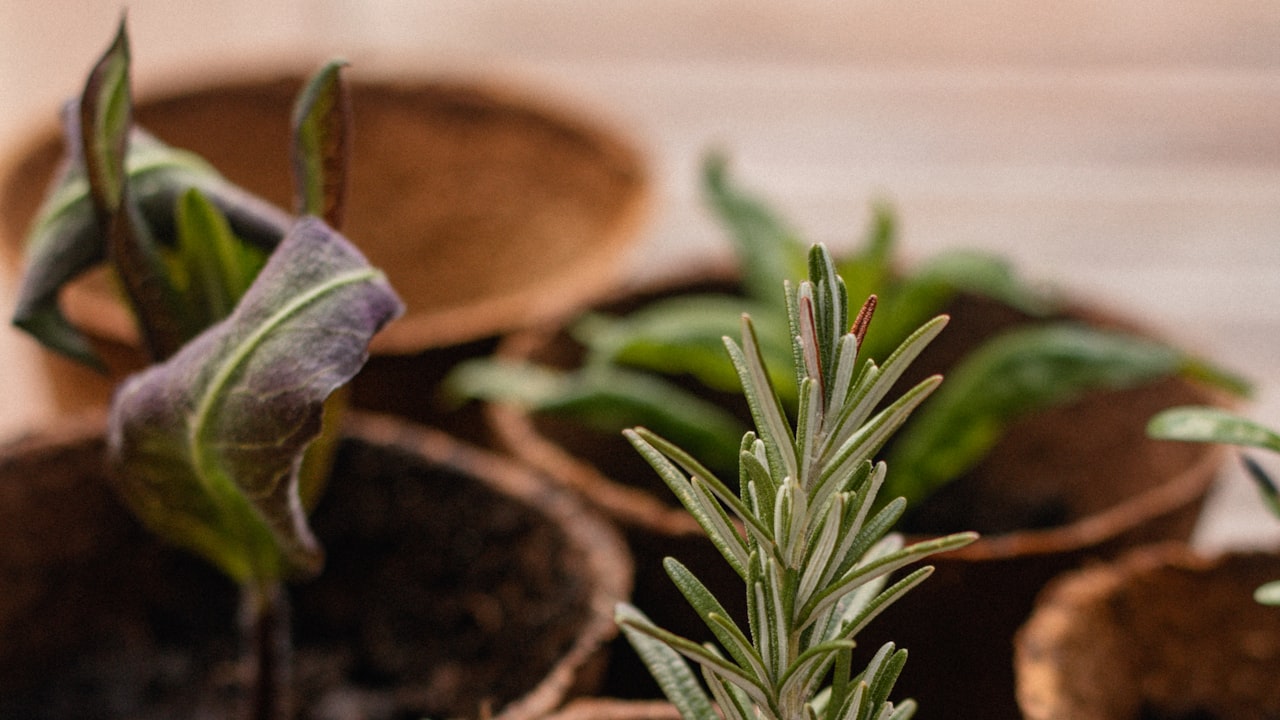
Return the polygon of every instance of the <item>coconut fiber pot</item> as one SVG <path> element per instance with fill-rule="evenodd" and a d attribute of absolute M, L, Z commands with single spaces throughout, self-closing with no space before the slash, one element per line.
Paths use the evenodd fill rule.
<path fill-rule="evenodd" d="M 327 553 L 326 568 L 314 581 L 291 586 L 297 718 L 319 720 L 440 717 L 534 718 L 543 716 L 572 695 L 597 688 L 602 647 L 614 634 L 612 606 L 628 595 L 630 562 L 618 534 L 574 498 L 523 467 L 405 422 L 356 414 L 339 448 L 333 479 L 311 522 Z M 30 436 L 0 450 L 0 718 L 233 718 L 239 690 L 236 639 L 237 588 L 205 563 L 155 542 L 116 501 L 103 476 L 103 424 L 97 417 L 51 433 Z"/>
<path fill-rule="evenodd" d="M 1215 393 L 1178 378 L 1134 389 L 1097 393 L 1071 404 L 1025 417 L 1016 423 L 989 456 L 965 476 L 909 512 L 900 528 L 912 535 L 931 536 L 976 529 L 983 538 L 962 550 L 931 558 L 936 574 L 885 612 L 858 636 L 858 644 L 869 653 L 890 639 L 911 653 L 894 695 L 918 699 L 921 718 L 1017 718 L 1011 645 L 1017 629 L 1030 613 L 1037 592 L 1056 574 L 1141 543 L 1189 537 L 1221 460 L 1221 451 L 1210 446 L 1151 441 L 1145 437 L 1145 422 L 1160 409 L 1179 404 L 1221 402 Z M 486 410 L 496 434 L 512 451 L 579 491 L 623 528 L 636 560 L 635 603 L 661 626 L 697 640 L 711 638 L 660 566 L 663 556 L 679 557 L 740 619 L 744 609 L 742 584 L 654 472 L 621 437 L 605 436 L 558 419 L 530 414 L 517 407 L 491 404 Z M 978 342 L 1029 318 L 994 302 L 963 296 L 950 307 L 951 323 L 916 362 L 902 386 L 948 368 Z M 500 352 L 569 367 L 577 361 L 581 351 L 559 327 L 517 333 L 506 341 Z M 618 640 L 605 691 L 621 700 L 658 697 L 656 687 L 623 639 Z M 675 292 L 732 291 L 735 286 L 721 274 L 714 282 L 686 283 L 620 297 L 600 309 L 618 313 Z M 1067 315 L 1106 327 L 1124 324 L 1087 308 L 1074 308 Z M 714 398 L 747 415 L 740 397 Z"/>
<path fill-rule="evenodd" d="M 647 177 L 638 152 L 627 141 L 579 114 L 500 87 L 458 82 L 361 80 L 355 72 L 350 86 L 353 121 L 350 174 L 343 232 L 385 273 L 407 306 L 407 312 L 373 341 L 374 358 L 353 388 L 357 406 L 422 415 L 435 380 L 459 353 L 471 356 L 493 348 L 482 340 L 578 306 L 598 297 L 613 284 L 619 261 L 633 239 L 648 200 Z M 167 143 L 203 155 L 228 179 L 284 208 L 290 208 L 292 188 L 288 156 L 290 111 L 302 81 L 301 76 L 239 80 L 160 95 L 142 95 L 136 106 L 137 121 Z M 50 125 L 17 151 L 0 181 L 0 232 L 12 268 L 18 269 L 24 237 L 63 152 L 60 130 Z M 94 337 L 115 375 L 139 367 L 137 335 L 131 319 L 101 272 L 71 287 L 63 300 L 73 321 Z M 59 399 L 66 408 L 104 403 L 113 384 L 56 357 L 50 363 L 75 372 L 72 381 L 54 381 L 54 388 L 76 388 Z M 454 347 L 453 353 L 431 354 L 441 347 Z"/>
<path fill-rule="evenodd" d="M 1114 562 L 1072 572 L 1055 581 L 1043 594 L 1031 619 L 1017 636 L 1018 699 L 1026 720 L 1272 720 L 1280 714 L 1280 609 L 1259 604 L 1252 598 L 1255 587 L 1280 577 L 1280 557 L 1270 553 L 1234 553 L 1212 558 L 1198 556 L 1182 545 L 1141 549 Z"/>

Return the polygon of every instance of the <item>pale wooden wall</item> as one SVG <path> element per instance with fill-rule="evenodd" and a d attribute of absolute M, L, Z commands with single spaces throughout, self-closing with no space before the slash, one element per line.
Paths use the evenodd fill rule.
<path fill-rule="evenodd" d="M 942 247 L 969 246 L 1005 252 L 1029 273 L 1084 295 L 1129 306 L 1132 313 L 1261 381 L 1254 415 L 1280 425 L 1280 237 L 1280 2 L 1115 2 L 1000 0 L 914 2 L 670 0 L 631 3 L 578 0 L 317 1 L 307 2 L 134 0 L 129 11 L 140 88 L 169 84 L 192 76 L 291 59 L 308 65 L 332 54 L 351 58 L 355 72 L 444 72 L 499 79 L 539 89 L 607 118 L 647 149 L 656 175 L 656 209 L 631 266 L 640 277 L 696 257 L 724 255 L 724 242 L 698 206 L 695 179 L 699 156 L 713 145 L 731 152 L 741 179 L 776 200 L 812 238 L 840 246 L 857 236 L 871 198 L 890 198 L 901 212 L 908 255 L 920 256 Z M 45 121 L 106 42 L 120 10 L 114 4 L 87 0 L 6 0 L 0 4 L 0 141 L 6 149 L 33 123 Z M 27 340 L 0 333 L 0 371 L 9 401 L 0 407 L 0 432 L 13 433 L 48 416 Z M 1207 544 L 1277 537 L 1235 472 L 1206 526 Z"/>

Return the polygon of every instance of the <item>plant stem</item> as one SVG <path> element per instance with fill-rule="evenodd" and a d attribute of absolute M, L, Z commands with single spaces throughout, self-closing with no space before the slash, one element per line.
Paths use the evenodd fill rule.
<path fill-rule="evenodd" d="M 242 636 L 245 642 L 244 657 L 246 676 L 249 684 L 243 715 L 244 720 L 287 720 L 292 717 L 293 709 L 291 686 L 291 659 L 292 651 L 289 604 L 283 585 L 279 581 L 263 584 L 248 583 L 242 587 L 241 621 Z"/>

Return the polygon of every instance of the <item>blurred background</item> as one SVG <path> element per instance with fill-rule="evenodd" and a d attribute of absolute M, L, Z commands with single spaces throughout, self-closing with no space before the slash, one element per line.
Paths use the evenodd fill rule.
<path fill-rule="evenodd" d="M 740 181 L 773 202 L 812 240 L 847 248 L 861 236 L 872 201 L 889 201 L 899 213 L 906 259 L 954 246 L 1004 253 L 1027 275 L 1120 310 L 1258 382 L 1249 414 L 1280 426 L 1280 11 L 1280 4 L 1234 0 L 1104 2 L 1012 0 L 910 2 L 691 0 L 607 3 L 584 0 L 203 0 L 134 0 L 127 7 L 138 94 L 249 69 L 311 67 L 334 55 L 350 59 L 353 74 L 463 77 L 509 84 L 595 116 L 644 149 L 654 178 L 653 206 L 627 269 L 637 279 L 704 257 L 728 257 L 728 245 L 698 201 L 698 162 L 713 147 L 728 152 Z M 10 156 L 34 127 L 49 123 L 111 37 L 123 7 L 95 0 L 5 0 L 0 3 L 0 161 Z M 12 330 L 0 331 L 0 435 L 11 436 L 48 419 L 47 391 L 34 368 L 35 345 Z M 1199 540 L 1205 546 L 1271 543 L 1280 537 L 1239 472 L 1231 471 L 1212 506 Z M 6 317 L 11 304 L 12 280 L 2 276 L 0 292 Z"/>

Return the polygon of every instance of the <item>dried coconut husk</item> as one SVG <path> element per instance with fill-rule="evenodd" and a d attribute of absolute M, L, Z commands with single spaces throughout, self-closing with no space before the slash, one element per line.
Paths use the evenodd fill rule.
<path fill-rule="evenodd" d="M 648 201 L 648 182 L 640 155 L 625 139 L 574 112 L 499 86 L 443 80 L 367 80 L 352 72 L 353 135 L 344 231 L 389 279 L 407 305 L 407 313 L 373 339 L 373 360 L 354 390 L 358 406 L 421 416 L 432 392 L 425 385 L 450 358 L 433 356 L 431 350 L 479 341 L 561 313 L 595 299 L 612 286 Z M 302 74 L 224 82 L 138 99 L 136 120 L 167 143 L 203 155 L 228 179 L 286 209 L 292 206 L 289 160 L 289 113 L 303 79 Z M 116 379 L 143 365 L 133 322 L 101 270 L 71 285 L 63 297 L 70 319 L 92 336 L 113 374 L 106 380 L 59 357 L 50 357 L 50 366 L 71 376 L 53 383 L 60 405 L 69 409 L 105 404 Z M 50 125 L 17 150 L 0 182 L 0 242 L 16 275 L 26 234 L 63 151 L 60 130 Z M 395 357 L 390 379 L 380 379 L 380 358 Z M 406 363 L 426 371 L 425 380 L 402 368 Z M 479 353 L 492 347 L 491 342 L 471 348 Z"/>
<path fill-rule="evenodd" d="M 1272 720 L 1280 714 L 1280 609 L 1259 604 L 1252 598 L 1255 587 L 1280 577 L 1280 556 L 1268 553 L 1230 553 L 1215 557 L 1200 556 L 1180 544 L 1138 550 L 1111 563 L 1090 566 L 1059 577 L 1043 593 L 1032 616 L 1017 636 L 1017 696 L 1026 720 Z"/>
<path fill-rule="evenodd" d="M 611 608 L 628 595 L 630 560 L 617 533 L 572 496 L 526 468 L 399 420 L 356 414 L 338 453 L 334 479 L 312 520 L 328 556 L 320 578 L 291 587 L 297 704 L 300 720 L 362 720 L 440 717 L 536 718 L 597 684 L 602 647 L 616 633 Z M 0 716 L 31 718 L 233 718 L 239 690 L 235 624 L 238 590 L 208 564 L 154 541 L 116 501 L 103 476 L 103 422 L 96 416 L 0 448 Z"/>
<path fill-rule="evenodd" d="M 969 547 L 929 560 L 937 569 L 933 576 L 885 612 L 858 636 L 860 651 L 869 655 L 890 639 L 911 653 L 894 697 L 914 697 L 921 703 L 920 717 L 1017 719 L 1011 646 L 1015 632 L 1030 613 L 1036 593 L 1057 573 L 1146 542 L 1189 538 L 1221 461 L 1222 450 L 1211 446 L 1153 441 L 1144 436 L 1147 419 L 1163 408 L 1185 403 L 1223 403 L 1221 395 L 1182 379 L 1169 379 L 1131 390 L 1096 393 L 1074 403 L 1018 420 L 987 458 L 965 476 L 910 512 L 902 528 L 910 534 L 930 536 L 975 529 L 984 536 Z M 700 641 L 711 637 L 661 568 L 661 558 L 672 555 L 688 566 L 743 623 L 743 585 L 655 473 L 621 437 L 605 437 L 572 424 L 503 404 L 485 408 L 497 438 L 507 448 L 581 493 L 623 528 L 636 560 L 635 603 L 663 627 Z M 994 302 L 963 296 L 950 308 L 951 324 L 913 366 L 903 385 L 948 368 L 982 340 L 1029 318 Z M 504 341 L 499 353 L 572 367 L 581 352 L 559 326 L 522 331 Z M 623 638 L 617 640 L 604 692 L 622 701 L 658 697 L 657 688 Z M 712 269 L 699 280 L 686 278 L 621 296 L 599 307 L 618 312 L 679 292 L 734 292 L 733 273 Z M 1065 316 L 1100 326 L 1133 329 L 1133 324 L 1087 307 L 1073 306 Z M 745 413 L 737 396 L 716 397 Z"/>

